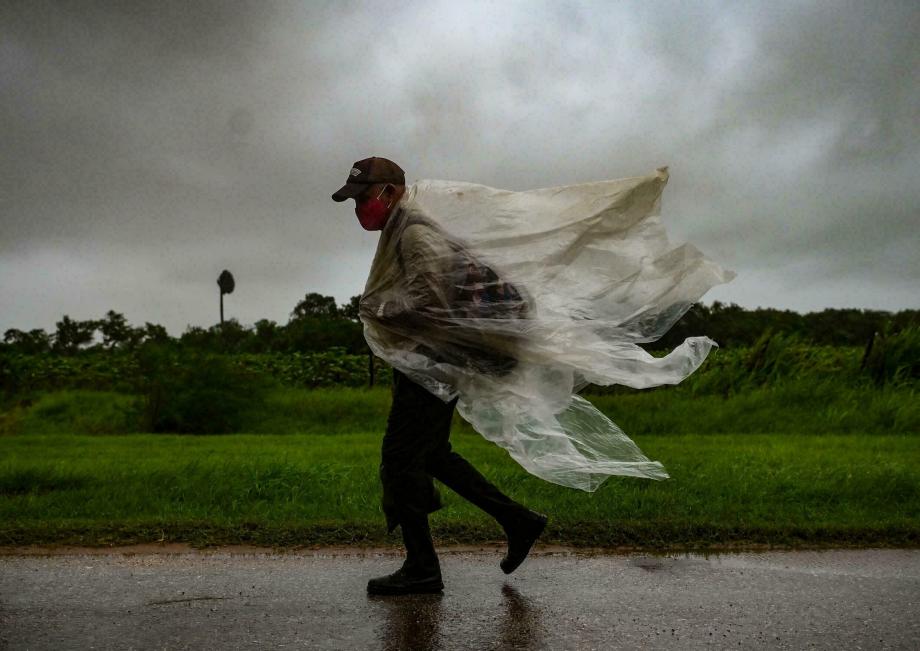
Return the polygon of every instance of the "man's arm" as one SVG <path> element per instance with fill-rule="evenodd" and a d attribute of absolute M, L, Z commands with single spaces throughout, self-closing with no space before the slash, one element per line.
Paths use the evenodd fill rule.
<path fill-rule="evenodd" d="M 436 319 L 449 316 L 451 303 L 453 266 L 456 262 L 456 253 L 437 231 L 422 224 L 414 224 L 405 229 L 398 244 L 402 270 L 405 274 L 407 291 L 405 295 L 382 303 L 375 307 L 373 315 L 379 321 L 407 327 L 430 326 Z"/>

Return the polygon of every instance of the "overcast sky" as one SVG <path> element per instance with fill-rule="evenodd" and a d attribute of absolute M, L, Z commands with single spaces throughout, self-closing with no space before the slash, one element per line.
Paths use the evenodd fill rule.
<path fill-rule="evenodd" d="M 296 301 L 312 290 L 344 301 L 362 290 L 378 236 L 360 229 L 351 206 L 330 201 L 355 160 L 378 154 L 398 161 L 409 179 L 446 178 L 517 190 L 647 174 L 661 165 L 671 166 L 661 214 L 674 243 L 689 241 L 739 276 L 702 299 L 807 311 L 829 307 L 920 308 L 920 125 L 920 5 L 915 2 L 551 2 L 286 3 L 256 2 L 5 2 L 0 3 L 0 329 L 49 329 L 65 313 L 76 319 L 98 318 L 113 308 L 135 325 L 162 323 L 176 336 L 189 324 L 209 326 L 219 320 L 217 277 L 225 267 L 236 276 L 237 290 L 225 300 L 226 315 L 249 325 L 262 317 L 285 323 Z"/>

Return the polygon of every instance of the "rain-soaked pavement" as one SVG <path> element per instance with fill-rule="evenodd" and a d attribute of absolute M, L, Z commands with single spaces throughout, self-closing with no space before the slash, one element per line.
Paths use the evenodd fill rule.
<path fill-rule="evenodd" d="M 364 593 L 367 578 L 395 570 L 401 558 L 387 551 L 268 553 L 211 552 L 33 555 L 0 555 L 0 649 L 230 649 L 296 648 L 313 649 L 752 649 L 920 649 L 920 550 L 854 550 L 745 553 L 714 555 L 594 555 L 543 552 L 532 555 L 516 573 L 506 577 L 498 567 L 501 549 L 481 551 L 441 551 L 444 595 L 373 597 Z"/>

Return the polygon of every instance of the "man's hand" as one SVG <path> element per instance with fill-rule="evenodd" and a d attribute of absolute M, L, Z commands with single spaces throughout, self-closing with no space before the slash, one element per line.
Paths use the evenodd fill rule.
<path fill-rule="evenodd" d="M 389 301 L 380 301 L 374 298 L 362 298 L 359 304 L 359 315 L 374 320 L 381 322 L 394 322 L 411 321 L 415 311 L 408 309 L 398 301 L 393 300 Z"/>

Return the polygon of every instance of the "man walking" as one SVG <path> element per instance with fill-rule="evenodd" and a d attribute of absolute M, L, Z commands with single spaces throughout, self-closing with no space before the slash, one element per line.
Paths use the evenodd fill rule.
<path fill-rule="evenodd" d="M 505 573 L 511 573 L 522 563 L 546 525 L 547 517 L 528 509 L 502 493 L 459 454 L 452 450 L 449 440 L 451 423 L 457 400 L 444 401 L 394 367 L 391 408 L 384 437 L 379 471 L 383 489 L 383 507 L 389 532 L 400 526 L 407 557 L 396 573 L 370 580 L 366 589 L 373 594 L 404 594 L 442 591 L 443 582 L 428 523 L 428 514 L 442 508 L 440 495 L 433 481 L 434 477 L 497 520 L 507 535 L 509 549 L 499 565 Z M 430 329 L 433 322 L 424 315 L 450 309 L 452 279 L 445 261 L 459 254 L 438 229 L 421 221 L 400 230 L 398 273 L 403 273 L 411 295 L 399 307 L 385 303 L 373 307 L 375 318 L 402 323 L 403 328 Z M 355 213 L 362 227 L 371 231 L 380 231 L 407 217 L 399 204 L 405 192 L 405 175 L 397 164 L 385 158 L 373 157 L 355 163 L 344 186 L 331 196 L 335 202 L 355 199 Z M 451 351 L 428 350 L 427 354 L 434 359 L 450 359 Z M 362 310 L 370 309 L 363 301 Z"/>

